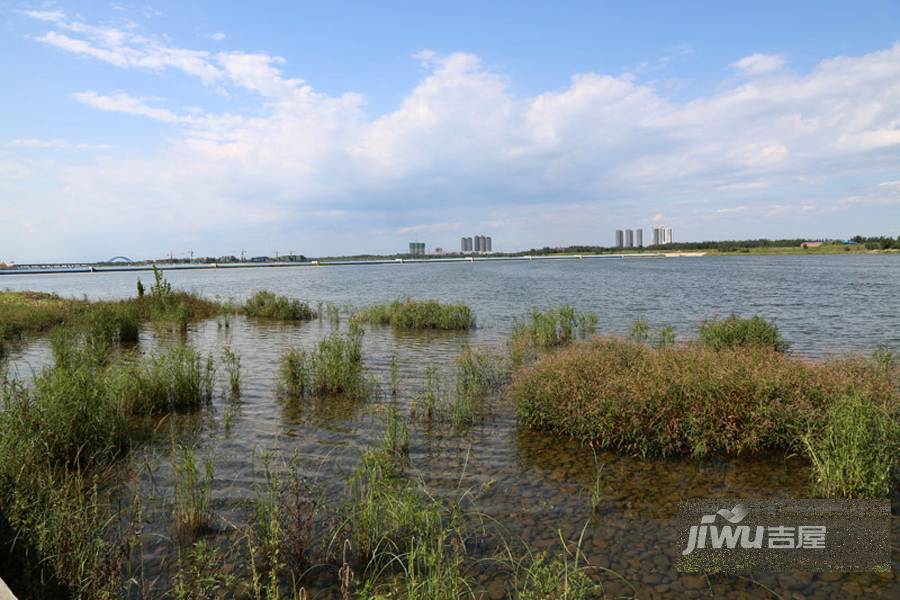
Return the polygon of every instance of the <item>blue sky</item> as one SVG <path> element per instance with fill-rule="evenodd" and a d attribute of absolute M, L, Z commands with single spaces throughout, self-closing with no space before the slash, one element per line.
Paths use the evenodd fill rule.
<path fill-rule="evenodd" d="M 0 96 L 0 261 L 101 259 L 120 254 L 141 258 L 169 254 L 269 254 L 293 250 L 310 255 L 399 251 L 413 240 L 456 249 L 460 235 L 492 234 L 495 249 L 514 250 L 543 245 L 611 244 L 613 229 L 669 225 L 679 240 L 900 234 L 900 2 L 756 2 L 740 9 L 721 2 L 451 3 L 180 3 L 0 3 L 0 71 L 6 92 Z"/>

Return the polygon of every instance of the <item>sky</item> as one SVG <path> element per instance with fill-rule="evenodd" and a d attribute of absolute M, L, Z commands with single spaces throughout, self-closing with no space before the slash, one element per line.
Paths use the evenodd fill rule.
<path fill-rule="evenodd" d="M 855 235 L 900 235 L 900 2 L 656 2 L 150 2 L 0 2 L 0 260 L 20 262 L 102 260 L 119 255 L 131 257 L 303 254 L 312 256 L 402 252 L 411 240 L 458 250 L 460 236 L 491 235 L 495 251 L 575 244 L 612 245 L 615 229 L 669 227 L 678 241 L 767 238 L 845 238 Z"/>

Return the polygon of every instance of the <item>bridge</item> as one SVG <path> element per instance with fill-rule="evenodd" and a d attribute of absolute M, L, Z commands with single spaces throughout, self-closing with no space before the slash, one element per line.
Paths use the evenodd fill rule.
<path fill-rule="evenodd" d="M 324 261 L 316 260 L 289 262 L 160 264 L 155 266 L 164 270 L 187 270 L 210 269 L 310 267 L 331 266 L 406 264 L 431 264 L 461 262 L 473 263 L 488 262 L 528 261 L 593 260 L 616 260 L 657 259 L 675 257 L 704 256 L 704 252 L 690 253 L 660 253 L 596 254 L 537 255 L 501 256 L 462 256 L 435 258 L 392 258 L 361 260 L 334 260 Z M 18 264 L 11 268 L 4 269 L 0 268 L 0 275 L 35 273 L 94 273 L 124 271 L 148 271 L 154 268 L 153 264 L 134 263 L 128 262 L 126 257 L 114 257 L 118 260 L 113 264 L 107 263 L 76 263 Z"/>

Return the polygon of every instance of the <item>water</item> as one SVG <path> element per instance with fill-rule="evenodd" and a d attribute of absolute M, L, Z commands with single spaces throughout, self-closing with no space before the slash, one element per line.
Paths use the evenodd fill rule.
<path fill-rule="evenodd" d="M 479 328 L 471 332 L 397 333 L 388 328 L 370 328 L 364 337 L 365 368 L 382 382 L 388 382 L 391 355 L 396 355 L 400 370 L 400 405 L 407 414 L 429 363 L 446 369 L 464 345 L 491 346 L 502 344 L 514 318 L 533 308 L 568 304 L 600 314 L 600 330 L 624 333 L 635 318 L 644 317 L 653 325 L 673 324 L 682 336 L 693 336 L 700 319 L 715 315 L 759 313 L 776 320 L 797 353 L 815 357 L 850 351 L 869 351 L 880 344 L 899 350 L 900 256 L 816 257 L 746 257 L 463 264 L 169 272 L 173 285 L 224 298 L 241 299 L 262 288 L 306 299 L 358 306 L 404 296 L 468 302 L 478 313 Z M 594 454 L 569 440 L 530 431 L 517 425 L 514 408 L 502 398 L 493 398 L 493 415 L 480 425 L 457 431 L 412 425 L 410 477 L 419 477 L 440 497 L 458 497 L 468 490 L 474 497 L 473 508 L 505 528 L 507 539 L 537 550 L 558 548 L 558 530 L 571 541 L 584 531 L 583 549 L 591 564 L 616 572 L 596 573 L 611 595 L 771 597 L 766 587 L 783 595 L 896 597 L 900 587 L 896 574 L 800 574 L 697 577 L 677 574 L 674 519 L 678 500 L 697 497 L 804 498 L 809 475 L 804 461 L 779 455 L 731 459 L 647 461 L 605 452 L 596 457 L 603 466 L 603 499 L 595 516 L 589 500 L 595 474 Z M 285 404 L 273 392 L 279 356 L 290 346 L 309 347 L 331 330 L 327 321 L 299 325 L 258 322 L 236 317 L 226 329 L 214 320 L 192 326 L 188 337 L 198 349 L 218 356 L 227 344 L 242 357 L 242 408 L 227 431 L 221 422 L 227 403 L 217 396 L 212 412 L 179 419 L 180 436 L 198 444 L 201 455 L 216 464 L 214 504 L 220 526 L 208 538 L 233 551 L 232 564 L 246 565 L 244 553 L 234 542 L 234 528 L 251 518 L 256 490 L 264 481 L 258 452 L 267 448 L 300 457 L 300 467 L 330 507 L 341 501 L 347 477 L 359 461 L 360 452 L 380 436 L 381 402 L 357 403 L 338 401 Z M 144 552 L 147 573 L 165 575 L 171 571 L 173 549 L 169 507 L 172 485 L 167 443 L 148 447 L 153 476 L 137 463 L 138 485 L 157 502 L 148 511 L 152 532 Z M 3 277 L 0 286 L 96 298 L 124 297 L 133 293 L 136 273 Z M 48 362 L 47 341 L 35 339 L 14 350 L 13 366 L 22 375 Z M 469 575 L 477 587 L 499 593 L 506 571 L 481 562 Z M 312 597 L 335 598 L 334 565 L 327 563 L 311 584 Z M 144 348 L 165 342 L 148 328 L 141 335 Z"/>
<path fill-rule="evenodd" d="M 405 263 L 396 265 L 167 271 L 167 278 L 177 287 L 195 290 L 212 297 L 242 299 L 262 288 L 315 302 L 319 300 L 358 306 L 405 296 L 467 302 L 477 310 L 480 327 L 478 339 L 498 339 L 508 331 L 513 319 L 534 307 L 543 308 L 567 303 L 600 315 L 600 329 L 622 333 L 640 316 L 653 325 L 673 325 L 681 336 L 693 336 L 701 320 L 718 315 L 758 313 L 775 320 L 798 353 L 815 356 L 852 351 L 869 351 L 879 344 L 900 349 L 897 302 L 900 297 L 900 254 L 858 256 L 827 255 L 778 257 L 763 256 L 625 260 L 609 259 L 553 261 L 428 264 Z M 134 296 L 136 277 L 151 278 L 149 273 L 124 272 L 62 275 L 17 275 L 0 277 L 0 288 L 51 291 L 66 296 L 87 296 L 94 299 Z"/>

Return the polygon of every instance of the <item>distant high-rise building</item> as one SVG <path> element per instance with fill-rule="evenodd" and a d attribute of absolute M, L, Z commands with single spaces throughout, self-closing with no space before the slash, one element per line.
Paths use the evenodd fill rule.
<path fill-rule="evenodd" d="M 482 245 L 483 243 L 482 236 L 480 235 L 475 235 L 474 238 L 474 250 L 475 252 L 479 252 L 483 251 Z"/>
<path fill-rule="evenodd" d="M 409 254 L 413 256 L 421 256 L 425 254 L 425 243 L 421 242 L 409 242 Z"/>
<path fill-rule="evenodd" d="M 615 247 L 622 248 L 624 245 L 623 231 L 616 229 L 615 232 Z"/>
<path fill-rule="evenodd" d="M 643 235 L 643 231 L 640 227 L 636 231 L 636 245 L 639 249 L 643 247 L 643 241 L 642 239 Z"/>
<path fill-rule="evenodd" d="M 490 236 L 485 236 L 483 239 L 485 248 L 484 251 L 487 252 L 492 252 L 492 240 Z"/>
<path fill-rule="evenodd" d="M 664 237 L 664 243 L 667 244 L 672 244 L 673 242 L 673 237 L 672 228 L 665 228 Z"/>
<path fill-rule="evenodd" d="M 634 247 L 634 234 L 632 229 L 626 229 L 625 232 L 625 247 L 630 248 Z"/>
<path fill-rule="evenodd" d="M 664 228 L 660 226 L 653 226 L 653 236 L 652 234 L 653 241 L 653 245 L 656 246 L 660 245 L 664 243 Z"/>
<path fill-rule="evenodd" d="M 461 237 L 461 252 L 464 253 L 473 251 L 473 237 Z"/>

